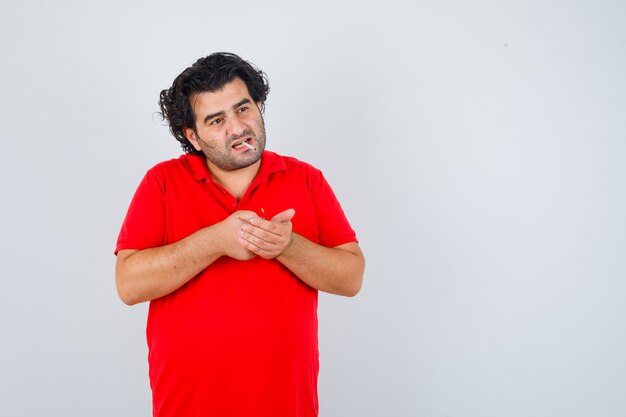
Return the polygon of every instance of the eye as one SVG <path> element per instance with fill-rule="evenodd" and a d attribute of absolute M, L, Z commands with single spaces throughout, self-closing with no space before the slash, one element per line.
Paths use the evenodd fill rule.
<path fill-rule="evenodd" d="M 221 118 L 217 118 L 213 119 L 210 123 L 210 125 L 214 125 L 214 126 L 219 124 L 224 120 Z"/>
<path fill-rule="evenodd" d="M 248 106 L 243 106 L 239 108 L 236 110 L 240 113 L 246 112 L 249 108 Z"/>

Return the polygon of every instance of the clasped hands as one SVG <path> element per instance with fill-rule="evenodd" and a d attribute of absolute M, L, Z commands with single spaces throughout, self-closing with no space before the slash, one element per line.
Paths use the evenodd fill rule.
<path fill-rule="evenodd" d="M 257 255 L 265 259 L 273 259 L 285 253 L 290 247 L 293 242 L 291 219 L 295 216 L 295 209 L 287 209 L 268 220 L 262 219 L 255 213 L 251 211 L 237 211 L 227 218 L 221 224 L 226 230 L 224 249 L 226 255 L 239 260 L 248 260 Z"/>

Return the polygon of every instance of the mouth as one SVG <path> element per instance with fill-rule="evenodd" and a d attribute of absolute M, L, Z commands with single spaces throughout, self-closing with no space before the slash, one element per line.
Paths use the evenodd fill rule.
<path fill-rule="evenodd" d="M 231 145 L 231 148 L 239 150 L 239 149 L 243 149 L 256 150 L 256 146 L 255 148 L 251 143 L 253 138 L 246 138 L 240 141 L 237 141 Z"/>

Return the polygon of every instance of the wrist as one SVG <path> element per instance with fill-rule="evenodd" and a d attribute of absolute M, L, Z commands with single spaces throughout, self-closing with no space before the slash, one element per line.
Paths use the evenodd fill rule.
<path fill-rule="evenodd" d="M 290 240 L 288 244 L 286 246 L 281 252 L 280 254 L 276 256 L 276 258 L 283 257 L 289 252 L 292 247 L 294 243 L 294 234 L 292 231 L 290 235 Z"/>
<path fill-rule="evenodd" d="M 219 257 L 224 256 L 227 254 L 226 242 L 224 230 L 220 225 L 220 223 L 217 223 L 204 229 L 205 233 L 205 237 L 209 248 L 213 248 L 213 253 Z"/>

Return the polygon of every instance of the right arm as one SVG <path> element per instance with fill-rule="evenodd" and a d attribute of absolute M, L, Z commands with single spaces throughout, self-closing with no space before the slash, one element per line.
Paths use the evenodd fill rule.
<path fill-rule="evenodd" d="M 242 217 L 250 217 L 253 212 L 238 211 L 219 223 L 202 229 L 177 242 L 163 246 L 141 250 L 127 249 L 121 250 L 117 253 L 116 270 L 116 287 L 119 295 L 123 302 L 129 305 L 152 300 L 166 295 L 178 289 L 216 260 L 222 256 L 228 256 L 240 260 L 247 260 L 252 258 L 256 255 L 242 247 L 238 240 L 238 233 L 243 223 Z"/>

